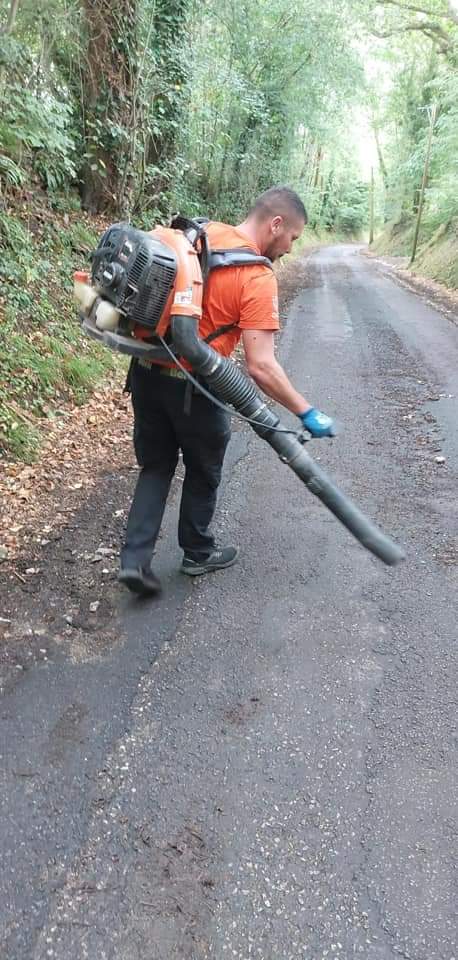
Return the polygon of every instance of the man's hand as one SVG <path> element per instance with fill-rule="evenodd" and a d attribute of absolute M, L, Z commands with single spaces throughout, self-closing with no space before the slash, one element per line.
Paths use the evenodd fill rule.
<path fill-rule="evenodd" d="M 316 408 L 312 407 L 302 414 L 298 415 L 305 429 L 315 438 L 334 437 L 336 432 L 333 420 L 328 416 Z"/>

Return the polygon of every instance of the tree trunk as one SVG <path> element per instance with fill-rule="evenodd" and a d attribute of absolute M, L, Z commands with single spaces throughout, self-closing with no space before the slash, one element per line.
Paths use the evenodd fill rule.
<path fill-rule="evenodd" d="M 135 64 L 136 42 L 137 0 L 83 0 L 86 32 L 86 58 L 83 68 L 82 86 L 83 90 L 83 113 L 85 158 L 80 171 L 82 206 L 94 213 L 104 211 L 122 211 L 126 204 L 126 196 L 121 194 L 124 165 L 130 161 L 131 132 L 136 71 Z"/>
<path fill-rule="evenodd" d="M 183 90 L 187 79 L 186 59 L 179 47 L 179 41 L 185 36 L 188 18 L 188 11 L 190 0 L 156 0 L 155 6 L 153 31 L 154 41 L 153 47 L 161 83 L 162 92 L 155 99 L 155 109 L 160 117 L 161 133 L 150 138 L 146 162 L 159 166 L 173 155 L 177 134 L 178 123 L 182 107 Z"/>
<path fill-rule="evenodd" d="M 317 225 L 323 225 L 330 228 L 333 224 L 328 221 L 328 210 L 334 178 L 334 171 L 331 170 L 325 182 L 322 177 L 320 179 L 321 183 L 322 195 L 320 203 L 319 212 L 316 219 Z"/>
<path fill-rule="evenodd" d="M 321 146 L 318 146 L 315 161 L 315 169 L 313 183 L 313 188 L 316 189 L 319 184 L 321 163 L 322 159 L 322 150 Z"/>
<path fill-rule="evenodd" d="M 418 204 L 418 211 L 414 235 L 412 252 L 409 266 L 412 265 L 415 259 L 423 207 L 425 191 L 428 179 L 430 157 L 431 153 L 432 141 L 437 113 L 437 107 L 434 103 L 430 115 L 430 123 L 425 157 L 423 174 Z"/>
<path fill-rule="evenodd" d="M 382 177 L 385 190 L 388 191 L 389 183 L 388 172 L 385 164 L 381 145 L 380 140 L 379 131 L 378 127 L 374 124 L 373 129 L 377 152 L 380 170 Z"/>
<path fill-rule="evenodd" d="M 20 0 L 11 0 L 6 27 L 2 31 L 5 35 L 9 35 L 13 32 Z"/>
<path fill-rule="evenodd" d="M 370 183 L 369 206 L 369 244 L 372 244 L 374 239 L 374 194 L 375 190 L 374 177 L 374 170 L 371 166 L 371 179 Z"/>

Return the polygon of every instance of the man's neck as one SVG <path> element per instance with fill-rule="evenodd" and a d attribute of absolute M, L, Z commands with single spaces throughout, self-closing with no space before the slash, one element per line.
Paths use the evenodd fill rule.
<path fill-rule="evenodd" d="M 256 225 L 253 221 L 245 220 L 240 224 L 236 226 L 237 230 L 242 233 L 250 240 L 259 246 L 259 241 L 258 241 Z"/>
<path fill-rule="evenodd" d="M 244 234 L 250 240 L 257 244 L 258 240 L 256 234 L 256 229 L 255 225 L 252 221 L 248 220 L 244 220 L 243 223 L 239 223 L 235 229 Z"/>

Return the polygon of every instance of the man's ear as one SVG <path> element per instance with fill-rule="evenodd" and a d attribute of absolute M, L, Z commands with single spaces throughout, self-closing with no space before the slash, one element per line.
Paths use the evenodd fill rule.
<path fill-rule="evenodd" d="M 272 233 L 275 234 L 278 232 L 283 224 L 283 217 L 280 215 L 276 215 L 271 221 L 271 225 L 270 223 Z"/>

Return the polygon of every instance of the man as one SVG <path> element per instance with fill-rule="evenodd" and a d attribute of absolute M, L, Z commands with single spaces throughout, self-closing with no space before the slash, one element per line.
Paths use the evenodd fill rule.
<path fill-rule="evenodd" d="M 134 447 L 141 470 L 128 519 L 126 539 L 122 552 L 119 580 L 135 593 L 148 596 L 160 591 L 160 584 L 150 566 L 171 482 L 181 449 L 185 469 L 179 517 L 178 538 L 184 553 L 181 571 L 189 575 L 199 575 L 230 566 L 237 560 L 238 548 L 231 546 L 217 548 L 209 528 L 214 512 L 224 456 L 230 435 L 229 416 L 203 395 L 194 392 L 190 411 L 185 408 L 186 377 L 176 366 L 140 361 L 133 364 L 131 384 L 134 419 Z M 209 274 L 204 292 L 203 313 L 199 328 L 202 337 L 211 339 L 211 346 L 224 356 L 230 355 L 241 337 L 248 371 L 263 392 L 295 414 L 315 438 L 333 434 L 333 420 L 316 410 L 294 387 L 274 355 L 274 334 L 279 328 L 277 280 L 268 265 L 250 264 L 219 269 Z M 306 211 L 298 195 L 288 187 L 273 187 L 258 197 L 243 223 L 236 227 L 219 223 L 210 223 L 207 228 L 210 245 L 213 249 L 247 248 L 274 261 L 291 251 L 293 242 L 299 238 L 307 221 Z M 210 336 L 221 327 L 230 328 L 214 337 Z"/>

